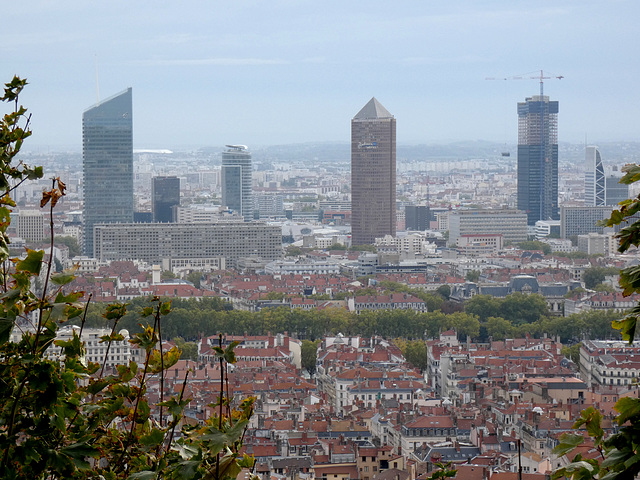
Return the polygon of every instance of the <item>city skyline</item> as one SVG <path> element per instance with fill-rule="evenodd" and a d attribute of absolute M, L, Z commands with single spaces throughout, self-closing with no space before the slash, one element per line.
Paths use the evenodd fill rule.
<path fill-rule="evenodd" d="M 348 124 L 337 119 L 349 118 L 364 97 L 376 96 L 394 105 L 394 112 L 404 125 L 397 142 L 415 144 L 479 139 L 515 144 L 513 103 L 536 92 L 535 75 L 542 69 L 551 76 L 564 76 L 564 80 L 548 80 L 546 91 L 563 103 L 562 141 L 577 142 L 587 136 L 592 143 L 639 139 L 634 123 L 639 104 L 634 89 L 640 66 L 630 61 L 637 38 L 636 26 L 640 5 L 630 0 L 611 2 L 566 2 L 533 6 L 525 1 L 503 2 L 497 1 L 428 5 L 414 0 L 391 5 L 377 0 L 363 9 L 354 4 L 277 1 L 265 5 L 255 2 L 215 6 L 199 1 L 149 8 L 143 4 L 126 5 L 127 17 L 121 16 L 125 3 L 91 5 L 69 0 L 63 2 L 14 5 L 0 52 L 3 60 L 0 70 L 4 82 L 16 74 L 27 78 L 30 84 L 22 99 L 32 114 L 33 136 L 27 148 L 79 146 L 82 131 L 78 118 L 84 107 L 107 93 L 129 85 L 136 89 L 135 148 L 158 148 L 243 142 L 255 146 L 288 143 L 348 140 Z M 372 37 L 372 31 L 389 33 Z"/>

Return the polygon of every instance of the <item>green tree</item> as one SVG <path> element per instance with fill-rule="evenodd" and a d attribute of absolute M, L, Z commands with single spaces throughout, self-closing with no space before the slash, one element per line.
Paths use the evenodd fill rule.
<path fill-rule="evenodd" d="M 545 255 L 549 255 L 552 251 L 551 246 L 543 242 L 533 240 L 535 241 L 527 241 L 519 243 L 518 246 L 520 249 L 528 251 L 542 251 Z"/>
<path fill-rule="evenodd" d="M 349 248 L 350 251 L 368 252 L 375 253 L 377 252 L 377 248 L 373 245 L 354 245 Z"/>
<path fill-rule="evenodd" d="M 288 256 L 298 256 L 304 254 L 303 250 L 299 247 L 292 245 L 288 247 L 287 246 L 285 255 Z"/>
<path fill-rule="evenodd" d="M 402 352 L 406 360 L 412 365 L 422 371 L 426 370 L 428 366 L 428 362 L 427 347 L 423 340 L 414 340 L 406 343 L 405 350 Z"/>
<path fill-rule="evenodd" d="M 172 271 L 168 270 L 165 270 L 161 272 L 161 280 L 164 281 L 171 280 L 176 278 L 176 276 Z"/>
<path fill-rule="evenodd" d="M 448 285 L 441 285 L 436 289 L 436 293 L 440 295 L 444 300 L 449 300 L 451 293 L 451 287 Z"/>
<path fill-rule="evenodd" d="M 317 360 L 317 348 L 320 341 L 319 340 L 313 341 L 307 340 L 303 340 L 301 347 L 301 362 L 302 368 L 306 369 L 311 376 L 315 373 Z"/>
<path fill-rule="evenodd" d="M 81 251 L 80 247 L 76 238 L 72 236 L 56 236 L 55 241 L 57 244 L 61 244 L 67 246 L 69 250 L 69 258 L 73 258 L 81 255 Z"/>
<path fill-rule="evenodd" d="M 482 322 L 486 322 L 489 317 L 497 317 L 501 316 L 499 313 L 500 307 L 502 302 L 498 299 L 489 295 L 476 295 L 466 301 L 464 307 L 466 312 L 477 316 Z"/>
<path fill-rule="evenodd" d="M 542 317 L 548 314 L 548 307 L 543 296 L 538 294 L 533 294 L 529 295 L 520 293 L 514 293 L 507 296 L 501 303 L 498 316 L 506 319 L 517 325 L 524 323 L 533 323 L 537 321 Z"/>
<path fill-rule="evenodd" d="M 487 335 L 491 336 L 493 340 L 499 341 L 504 340 L 508 338 L 513 338 L 515 331 L 514 327 L 509 321 L 499 317 L 489 317 L 485 325 L 487 331 Z"/>
<path fill-rule="evenodd" d="M 577 344 L 562 346 L 561 353 L 566 357 L 573 361 L 574 365 L 579 365 L 580 361 L 580 351 L 581 343 L 575 343 Z"/>
<path fill-rule="evenodd" d="M 595 289 L 596 286 L 603 283 L 606 277 L 610 275 L 618 275 L 618 270 L 614 267 L 606 268 L 608 267 L 590 267 L 583 272 L 582 279 L 587 289 Z"/>
<path fill-rule="evenodd" d="M 187 275 L 186 279 L 190 282 L 197 288 L 199 289 L 201 287 L 202 273 L 203 272 L 197 271 L 192 271 Z"/>
<path fill-rule="evenodd" d="M 467 273 L 466 277 L 465 277 L 467 281 L 472 282 L 478 282 L 481 272 L 476 270 L 472 270 Z"/>
<path fill-rule="evenodd" d="M 196 342 L 187 342 L 181 337 L 177 337 L 173 339 L 173 340 L 176 345 L 181 352 L 180 359 L 186 359 L 190 360 L 197 361 L 198 357 L 198 347 Z"/>

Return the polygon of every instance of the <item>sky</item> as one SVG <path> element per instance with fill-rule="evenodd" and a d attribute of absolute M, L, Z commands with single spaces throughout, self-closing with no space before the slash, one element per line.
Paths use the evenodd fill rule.
<path fill-rule="evenodd" d="M 15 73 L 30 82 L 20 100 L 32 114 L 33 135 L 24 148 L 82 149 L 82 111 L 129 86 L 133 88 L 134 147 L 139 148 L 169 148 L 239 144 L 258 146 L 308 142 L 349 142 L 351 118 L 374 96 L 397 118 L 397 143 L 430 144 L 469 140 L 486 140 L 515 145 L 517 141 L 516 103 L 539 93 L 540 71 L 551 78 L 544 81 L 545 94 L 560 102 L 559 141 L 572 142 L 640 141 L 640 131 L 636 120 L 640 107 L 640 61 L 638 56 L 640 4 L 637 0 L 526 0 L 456 0 L 435 2 L 428 0 L 304 0 L 234 1 L 67 0 L 24 0 L 3 11 L 0 51 L 0 81 L 6 83 Z"/>

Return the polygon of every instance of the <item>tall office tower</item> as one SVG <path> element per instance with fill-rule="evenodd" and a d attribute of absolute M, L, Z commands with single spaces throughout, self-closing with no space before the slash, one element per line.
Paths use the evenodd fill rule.
<path fill-rule="evenodd" d="M 351 213 L 352 245 L 374 244 L 375 238 L 387 235 L 396 236 L 396 119 L 373 97 L 357 114 L 351 121 Z"/>
<path fill-rule="evenodd" d="M 83 115 L 83 162 L 84 184 L 84 254 L 93 257 L 94 237 L 94 225 L 106 223 L 129 223 L 133 221 L 134 207 L 133 184 L 133 141 L 132 118 L 132 88 L 128 89 L 105 100 L 86 110 Z"/>
<path fill-rule="evenodd" d="M 222 167 L 221 171 L 222 193 L 222 204 L 232 210 L 242 215 L 245 221 L 251 221 L 253 218 L 253 211 L 254 207 L 252 197 L 252 159 L 251 154 L 246 146 L 242 145 L 226 145 L 227 150 L 222 153 Z"/>
<path fill-rule="evenodd" d="M 585 150 L 585 206 L 601 206 L 606 204 L 605 195 L 605 175 L 600 153 L 597 146 L 587 146 Z"/>
<path fill-rule="evenodd" d="M 557 101 L 550 101 L 548 97 L 541 94 L 528 98 L 523 102 L 518 102 L 518 147 L 517 170 L 517 195 L 518 209 L 526 211 L 528 219 L 528 225 L 534 225 L 539 220 L 559 219 L 558 206 L 558 154 L 557 131 L 557 117 L 559 106 Z"/>
<path fill-rule="evenodd" d="M 175 221 L 174 214 L 174 207 L 180 205 L 180 178 L 173 176 L 152 177 L 152 206 L 153 222 L 158 223 L 166 223 Z"/>

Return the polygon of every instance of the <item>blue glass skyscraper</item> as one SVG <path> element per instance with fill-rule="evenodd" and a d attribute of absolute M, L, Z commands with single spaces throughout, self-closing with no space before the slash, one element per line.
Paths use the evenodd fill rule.
<path fill-rule="evenodd" d="M 133 141 L 132 118 L 132 88 L 128 89 L 105 100 L 86 110 L 83 115 L 83 162 L 84 184 L 84 207 L 83 211 L 84 251 L 85 255 L 92 256 L 94 243 L 93 232 L 94 225 L 108 223 L 133 223 L 134 202 L 133 189 Z"/>
<path fill-rule="evenodd" d="M 527 213 L 528 225 L 534 225 L 539 220 L 559 219 L 558 206 L 558 157 L 557 120 L 559 105 L 557 101 L 550 101 L 548 97 L 541 94 L 528 98 L 523 102 L 518 103 L 518 146 L 517 169 L 517 201 L 518 209 L 523 210 Z"/>

